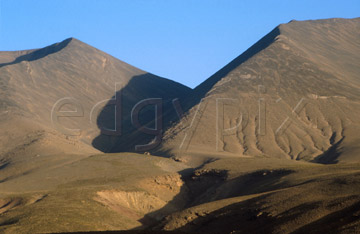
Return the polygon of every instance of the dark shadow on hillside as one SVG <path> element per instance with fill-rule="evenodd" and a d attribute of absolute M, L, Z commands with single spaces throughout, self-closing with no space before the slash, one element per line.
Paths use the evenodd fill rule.
<path fill-rule="evenodd" d="M 176 99 L 180 100 L 191 92 L 191 89 L 178 83 L 147 73 L 146 74 L 135 76 L 112 97 L 100 112 L 97 118 L 97 127 L 102 130 L 101 134 L 93 140 L 92 145 L 97 149 L 103 152 L 128 152 L 136 151 L 134 146 L 147 144 L 155 138 L 155 134 L 144 133 L 134 126 L 131 119 L 132 109 L 139 103 L 149 99 L 156 99 L 160 100 L 162 110 L 160 115 L 156 117 L 161 119 L 161 125 L 156 127 L 162 132 L 170 125 L 179 119 L 176 111 L 173 105 L 173 100 Z M 155 117 L 156 105 L 150 103 L 146 105 L 139 111 L 138 118 L 140 125 L 149 128 L 156 129 Z M 121 108 L 115 108 L 115 102 L 117 106 Z M 156 108 L 160 108 L 159 104 Z"/>
<path fill-rule="evenodd" d="M 334 140 L 336 136 L 336 133 L 334 133 L 330 139 L 331 147 L 321 155 L 316 158 L 312 161 L 314 162 L 324 164 L 334 164 L 338 163 L 338 159 L 341 154 L 341 149 L 340 151 L 341 144 L 345 138 L 346 137 L 342 137 L 339 141 L 335 143 Z"/>
<path fill-rule="evenodd" d="M 351 224 L 356 224 L 359 220 L 359 216 L 355 215 L 360 211 L 360 201 L 359 201 L 351 205 L 338 211 L 331 213 L 313 222 L 309 223 L 295 231 L 294 233 L 298 234 L 305 233 L 341 233 L 344 229 L 344 227 L 348 227 L 348 231 L 356 231 L 354 226 L 352 230 Z"/>
<path fill-rule="evenodd" d="M 40 59 L 45 57 L 49 55 L 57 52 L 61 50 L 67 46 L 72 40 L 72 38 L 69 38 L 59 43 L 56 43 L 41 49 L 38 49 L 30 52 L 30 53 L 17 57 L 13 62 L 5 63 L 0 64 L 0 68 L 5 66 L 20 63 L 23 61 L 28 61 L 28 62 Z"/>
<path fill-rule="evenodd" d="M 231 179 L 228 179 L 228 172 L 224 170 L 210 169 L 198 170 L 194 170 L 190 171 L 187 169 L 183 171 L 179 172 L 184 183 L 180 191 L 167 205 L 160 209 L 150 213 L 140 220 L 139 221 L 144 225 L 140 229 L 160 230 L 164 227 L 163 218 L 177 211 L 214 201 L 246 195 L 256 194 L 271 191 L 290 186 L 285 183 L 279 183 L 280 179 L 294 172 L 295 171 L 282 169 L 276 170 L 260 170 Z M 180 230 L 184 232 L 189 230 Z"/>
<path fill-rule="evenodd" d="M 272 233 L 274 229 L 273 225 L 277 218 L 271 216 L 266 212 L 262 212 L 260 207 L 266 203 L 264 201 L 268 195 L 262 195 L 262 196 L 225 206 L 217 210 L 210 212 L 190 214 L 191 220 L 186 224 L 180 228 L 176 229 L 176 231 L 185 231 L 189 233 L 260 233 Z"/>
<path fill-rule="evenodd" d="M 164 130 L 179 120 L 179 118 L 172 103 L 173 99 L 178 98 L 182 100 L 181 105 L 182 111 L 185 112 L 197 104 L 212 87 L 217 82 L 234 69 L 250 58 L 266 48 L 275 41 L 276 37 L 281 33 L 278 27 L 277 27 L 251 47 L 192 91 L 188 87 L 184 93 L 184 86 L 174 82 L 162 82 L 160 78 L 148 73 L 143 75 L 133 77 L 127 85 L 117 92 L 116 96 L 121 95 L 122 116 L 121 125 L 121 136 L 110 136 L 102 134 L 94 139 L 92 145 L 96 148 L 103 152 L 115 152 L 134 151 L 136 145 L 143 145 L 148 143 L 155 137 L 139 132 L 131 123 L 131 109 L 140 101 L 149 98 L 162 98 L 163 102 L 162 128 Z M 108 106 L 102 110 L 98 118 L 97 123 L 99 128 L 105 127 L 108 129 L 115 129 L 114 123 L 115 121 L 114 115 L 115 115 L 114 109 Z M 141 111 L 139 118 L 140 122 L 147 127 L 153 128 L 155 124 L 154 119 L 154 107 L 149 106 Z"/>

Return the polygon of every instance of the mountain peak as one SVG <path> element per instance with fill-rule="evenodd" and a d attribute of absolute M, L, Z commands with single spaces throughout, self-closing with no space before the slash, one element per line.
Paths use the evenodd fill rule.
<path fill-rule="evenodd" d="M 0 64 L 0 68 L 1 67 L 14 64 L 19 63 L 23 61 L 28 61 L 28 62 L 40 59 L 44 57 L 57 52 L 63 49 L 68 46 L 70 42 L 74 41 L 74 38 L 69 38 L 57 43 L 55 43 L 51 45 L 39 49 L 31 50 L 26 51 L 26 53 L 22 55 L 17 57 L 11 62 Z"/>
<path fill-rule="evenodd" d="M 55 43 L 45 47 L 37 49 L 26 50 L 22 51 L 18 51 L 10 52 L 11 53 L 17 53 L 21 52 L 17 56 L 12 59 L 14 60 L 4 63 L 0 63 L 0 67 L 1 67 L 14 64 L 19 63 L 23 61 L 28 61 L 28 62 L 44 58 L 44 57 L 58 52 L 70 46 L 74 48 L 79 47 L 86 47 L 93 48 L 93 47 L 73 37 L 70 37 L 60 42 Z"/>
<path fill-rule="evenodd" d="M 65 39 L 64 40 L 58 43 L 55 44 L 59 44 L 59 45 L 63 43 L 68 45 L 69 44 L 78 44 L 76 43 L 82 44 L 86 44 L 87 46 L 87 44 L 78 39 L 74 37 L 70 37 Z"/>
<path fill-rule="evenodd" d="M 187 146 L 190 152 L 202 152 L 206 149 L 232 153 L 237 155 L 279 157 L 312 160 L 336 147 L 336 142 L 341 143 L 342 137 L 346 138 L 344 144 L 353 141 L 358 141 L 358 136 L 351 131 L 359 127 L 358 116 L 360 94 L 359 68 L 360 52 L 357 42 L 360 35 L 358 28 L 360 23 L 358 19 L 330 19 L 315 21 L 293 21 L 287 24 L 281 24 L 247 50 L 194 89 L 193 97 L 189 98 L 188 118 L 184 118 L 168 130 L 164 135 L 167 140 L 163 141 L 161 151 L 170 152 L 175 155 L 184 153 L 179 148 L 183 143 L 188 130 L 186 126 L 191 126 L 194 119 L 198 120 L 193 136 L 188 137 Z M 300 105 L 304 105 L 296 113 L 303 124 L 301 127 L 293 125 L 279 133 L 285 122 L 281 122 L 284 116 L 289 118 Z M 235 125 L 240 128 L 231 136 L 225 130 L 223 136 L 219 135 L 226 123 L 229 130 L 238 122 L 240 117 L 245 125 Z M 301 134 L 311 136 L 305 142 L 297 138 Z M 344 154 L 338 160 L 350 160 L 351 154 Z M 334 116 L 334 106 L 345 107 Z M 348 121 L 353 121 L 353 126 L 349 127 L 343 124 Z M 234 105 L 219 100 L 233 100 Z M 325 120 L 324 125 L 320 126 L 318 119 Z M 325 125 L 332 131 L 324 132 Z M 264 132 L 260 134 L 259 127 L 264 127 Z M 305 108 L 305 99 L 309 104 Z M 326 157 L 328 161 L 334 160 Z"/>

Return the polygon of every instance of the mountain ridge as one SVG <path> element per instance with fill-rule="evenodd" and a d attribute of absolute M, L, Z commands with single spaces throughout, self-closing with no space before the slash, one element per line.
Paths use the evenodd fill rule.
<path fill-rule="evenodd" d="M 252 104 L 245 108 L 254 112 L 255 102 L 262 96 L 269 99 L 288 100 L 285 109 L 276 111 L 280 113 L 297 105 L 301 97 L 313 100 L 334 98 L 356 103 L 360 98 L 359 94 L 360 82 L 357 76 L 358 68 L 355 63 L 359 58 L 357 40 L 360 36 L 355 29 L 359 27 L 360 18 L 348 19 L 336 19 L 293 21 L 276 27 L 247 50 L 206 80 L 193 89 L 189 88 L 171 80 L 161 78 L 134 67 L 72 37 L 40 49 L 12 52 L 0 52 L 0 61 L 11 53 L 15 57 L 13 61 L 1 64 L 3 89 L 2 109 L 6 111 L 8 106 L 27 115 L 34 114 L 36 118 L 49 126 L 48 113 L 44 113 L 44 104 L 40 100 L 45 98 L 43 90 L 47 89 L 45 84 L 51 81 L 63 91 L 59 92 L 50 87 L 51 92 L 57 93 L 58 98 L 75 96 L 86 108 L 85 115 L 90 115 L 91 106 L 97 103 L 93 97 L 89 97 L 93 103 L 79 96 L 81 92 L 86 97 L 89 91 L 99 96 L 98 101 L 114 98 L 115 86 L 111 92 L 109 87 L 120 81 L 123 88 L 135 77 L 138 81 L 130 83 L 129 91 L 139 98 L 130 98 L 132 105 L 145 98 L 152 97 L 181 98 L 181 105 L 187 116 L 195 112 L 200 105 L 201 100 L 212 97 L 231 98 L 245 98 Z M 157 152 L 168 152 L 171 147 L 166 146 L 168 139 L 177 138 L 177 128 L 183 129 L 180 122 L 185 120 L 180 120 L 178 128 L 173 125 L 178 117 L 174 110 L 168 111 L 174 107 L 168 104 L 166 118 L 165 141 Z M 99 142 L 93 142 L 93 146 L 108 149 L 113 152 L 134 150 L 133 145 L 128 142 L 120 145 L 115 142 L 122 142 L 121 138 L 100 135 Z M 322 152 L 332 144 L 329 139 L 336 134 L 336 142 L 340 141 L 342 127 L 338 127 L 336 131 L 323 133 L 328 143 L 322 140 L 319 147 L 312 147 L 312 154 Z M 143 95 L 134 90 L 133 84 L 143 88 L 148 86 L 141 83 L 146 82 L 160 92 L 160 97 L 150 89 Z M 134 128 L 129 128 L 130 134 L 144 143 L 151 140 L 151 136 L 144 137 Z M 252 147 L 241 144 L 242 151 L 257 155 L 261 151 L 252 143 Z M 291 151 L 286 144 L 278 147 L 282 149 L 276 154 L 286 155 Z M 30 97 L 22 96 L 28 86 L 38 96 Z M 173 87 L 175 92 L 170 96 L 161 90 L 166 86 Z M 257 131 L 257 115 L 252 114 L 253 133 Z M 74 86 L 79 92 L 69 92 L 62 87 Z M 70 120 L 69 125 L 79 124 L 85 129 L 90 126 Z M 258 135 L 249 132 L 248 137 L 257 141 Z M 164 86 L 155 87 L 156 82 L 169 82 Z M 89 82 L 98 87 L 88 91 Z M 105 117 L 104 122 L 114 122 L 113 118 Z M 324 120 L 340 126 L 337 120 Z M 129 117 L 125 117 L 126 125 L 131 125 Z M 342 60 L 341 65 L 337 65 L 338 55 Z M 324 88 L 313 89 L 315 84 L 320 87 L 326 84 Z M 107 147 L 101 145 L 106 141 L 111 142 Z M 33 105 L 32 110 L 37 109 L 36 113 L 26 108 Z M 85 136 L 86 142 L 95 137 Z M 343 48 L 337 41 L 347 43 Z M 125 112 L 130 113 L 131 107 L 127 106 Z M 25 105 L 32 98 L 38 99 Z M 146 118 L 145 122 L 152 122 L 151 118 Z M 108 117 L 115 114 L 105 112 Z M 297 78 L 297 74 L 302 74 L 301 79 Z M 273 133 L 276 129 L 266 129 Z M 213 119 L 208 126 L 215 124 Z M 356 122 L 352 116 L 350 122 Z M 235 118 L 229 122 L 239 121 Z M 227 93 L 228 88 L 234 91 Z M 89 132 L 100 132 L 94 129 Z M 341 73 L 342 66 L 346 69 Z M 66 78 L 60 79 L 60 74 Z M 17 83 L 23 83 L 21 88 Z M 311 136 L 315 139 L 321 136 Z M 53 105 L 56 100 L 52 98 Z M 279 64 L 275 64 L 277 58 Z M 217 115 L 213 111 L 212 116 Z"/>
<path fill-rule="evenodd" d="M 192 233 L 302 233 L 306 232 L 331 233 L 358 233 L 360 229 L 359 209 L 360 165 L 360 131 L 359 44 L 359 19 L 302 22 L 296 21 L 277 27 L 246 52 L 194 89 L 136 68 L 76 39 L 69 39 L 32 52 L 0 52 L 0 62 L 10 63 L 22 56 L 16 63 L 0 67 L 0 185 L 0 233 L 20 233 L 112 232 L 121 233 L 157 233 L 162 231 Z M 133 153 L 138 146 L 145 145 L 146 152 Z M 157 148 L 146 148 L 148 142 L 157 144 Z M 141 104 L 150 104 L 141 109 Z"/>

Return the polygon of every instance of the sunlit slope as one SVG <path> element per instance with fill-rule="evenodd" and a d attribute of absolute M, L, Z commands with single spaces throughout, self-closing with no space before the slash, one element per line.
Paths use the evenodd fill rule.
<path fill-rule="evenodd" d="M 358 133 L 360 126 L 360 98 L 359 73 L 360 35 L 359 31 L 360 19 L 335 19 L 299 22 L 295 21 L 279 26 L 244 53 L 196 88 L 196 100 L 201 101 L 193 107 L 182 120 L 167 131 L 162 150 L 173 154 L 184 155 L 193 152 L 226 152 L 241 156 L 261 156 L 294 159 L 315 160 L 327 163 L 358 160 L 360 139 Z"/>

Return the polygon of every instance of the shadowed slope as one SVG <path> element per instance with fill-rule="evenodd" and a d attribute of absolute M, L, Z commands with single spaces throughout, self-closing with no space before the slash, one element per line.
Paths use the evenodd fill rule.
<path fill-rule="evenodd" d="M 174 108 L 172 101 L 176 99 L 182 99 L 188 95 L 191 90 L 172 81 L 162 82 L 163 78 L 157 77 L 148 73 L 133 77 L 126 85 L 116 92 L 116 95 L 111 98 L 117 98 L 121 100 L 118 106 L 114 107 L 114 102 L 108 102 L 106 107 L 101 110 L 97 118 L 97 124 L 99 129 L 115 130 L 119 127 L 119 131 L 113 135 L 106 132 L 101 132 L 101 134 L 94 139 L 92 143 L 94 147 L 104 152 L 126 152 L 136 151 L 135 146 L 140 145 L 145 145 L 154 139 L 155 135 L 147 134 L 140 131 L 139 128 L 145 126 L 149 128 L 156 128 L 154 123 L 157 118 L 162 118 L 161 126 L 156 126 L 161 132 L 172 120 L 178 119 L 176 111 Z M 134 116 L 133 109 L 138 103 L 154 99 L 160 99 L 160 106 L 156 107 L 149 104 L 140 111 L 138 116 L 141 126 L 135 126 L 131 119 Z M 162 109 L 160 116 L 155 113 L 158 107 Z M 121 109 L 121 113 L 116 112 L 119 106 Z M 118 113 L 122 118 L 115 119 Z M 139 150 L 142 151 L 150 151 L 148 150 Z"/>

